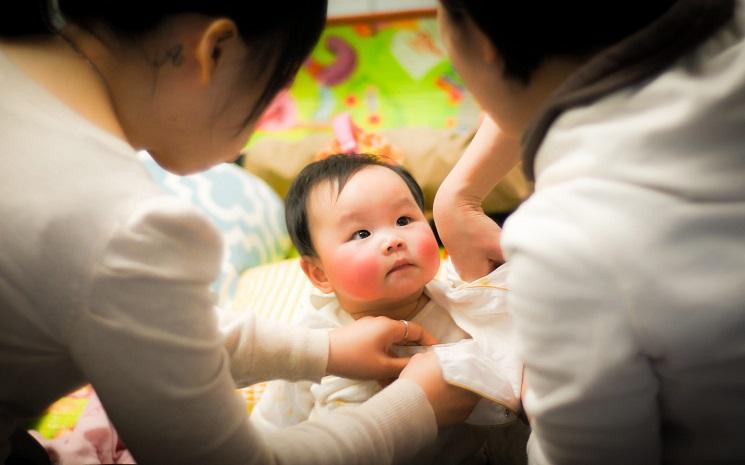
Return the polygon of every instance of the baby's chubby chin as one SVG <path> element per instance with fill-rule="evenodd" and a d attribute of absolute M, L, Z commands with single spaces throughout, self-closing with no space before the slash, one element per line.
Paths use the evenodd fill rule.
<path fill-rule="evenodd" d="M 424 287 L 430 281 L 435 277 L 439 268 L 439 260 L 432 263 L 420 264 L 402 260 L 394 264 L 387 272 L 385 276 L 385 284 L 396 289 L 401 289 L 402 293 L 413 292 Z"/>

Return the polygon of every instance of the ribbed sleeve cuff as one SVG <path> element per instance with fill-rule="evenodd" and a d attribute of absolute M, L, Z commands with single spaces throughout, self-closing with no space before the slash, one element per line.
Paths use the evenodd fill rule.
<path fill-rule="evenodd" d="M 288 379 L 320 381 L 326 373 L 329 349 L 329 341 L 328 330 L 324 329 L 298 329 L 298 335 L 290 342 L 291 346 L 291 358 L 298 361 L 295 372 Z"/>
<path fill-rule="evenodd" d="M 285 379 L 291 381 L 305 380 L 318 381 L 325 375 L 327 365 L 329 345 L 328 330 L 322 329 L 311 329 L 265 322 L 257 327 L 257 344 L 262 352 L 268 355 L 261 363 L 268 363 L 274 366 L 254 367 L 258 371 L 270 373 L 270 378 L 277 379 Z M 275 358 L 281 356 L 282 361 Z"/>
<path fill-rule="evenodd" d="M 399 379 L 374 396 L 359 407 L 368 415 L 375 417 L 385 439 L 385 443 L 390 449 L 393 456 L 393 463 L 404 463 L 418 451 L 433 442 L 437 435 L 437 426 L 434 412 L 424 393 L 416 383 L 408 380 Z"/>

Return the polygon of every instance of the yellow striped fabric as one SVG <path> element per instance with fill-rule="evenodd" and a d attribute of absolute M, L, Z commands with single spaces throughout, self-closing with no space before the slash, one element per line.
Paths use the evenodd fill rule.
<path fill-rule="evenodd" d="M 295 258 L 251 268 L 243 272 L 238 283 L 232 311 L 239 312 L 252 311 L 260 318 L 289 323 L 302 302 L 308 296 L 312 289 L 312 285 L 300 268 L 299 259 Z"/>

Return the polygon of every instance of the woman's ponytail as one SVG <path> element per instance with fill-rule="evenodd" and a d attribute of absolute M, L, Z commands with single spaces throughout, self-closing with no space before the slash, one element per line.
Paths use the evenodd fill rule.
<path fill-rule="evenodd" d="M 49 18 L 49 0 L 16 0 L 15 2 L 3 2 L 4 11 L 0 12 L 0 37 L 6 38 L 37 35 L 48 35 L 52 33 Z"/>

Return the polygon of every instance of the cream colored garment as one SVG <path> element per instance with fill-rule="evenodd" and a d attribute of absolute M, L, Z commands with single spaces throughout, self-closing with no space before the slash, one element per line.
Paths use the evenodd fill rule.
<path fill-rule="evenodd" d="M 246 384 L 271 378 L 320 379 L 326 369 L 327 333 L 255 321 L 250 313 L 219 333 L 210 288 L 220 268 L 222 243 L 218 232 L 196 208 L 162 193 L 148 175 L 132 147 L 88 122 L 30 79 L 0 51 L 0 271 L 0 464 L 9 452 L 9 436 L 17 426 L 42 413 L 47 405 L 81 384 L 92 383 L 116 429 L 138 462 L 161 464 L 329 464 L 406 462 L 409 452 L 433 441 L 436 431 L 435 416 L 419 386 L 401 379 L 358 408 L 336 413 L 326 422 L 299 426 L 276 437 L 260 433 L 247 422 L 245 407 L 235 392 L 235 381 Z"/>
<path fill-rule="evenodd" d="M 520 405 L 519 397 L 522 373 L 522 367 L 515 355 L 510 322 L 510 315 L 505 306 L 507 289 L 504 285 L 509 266 L 504 265 L 483 278 L 470 283 L 462 282 L 448 261 L 447 280 L 434 280 L 427 284 L 425 291 L 431 300 L 412 320 L 429 330 L 441 343 L 434 347 L 447 381 L 478 393 L 484 397 L 466 422 L 476 425 L 498 425 L 512 422 Z M 320 383 L 275 381 L 269 383 L 251 417 L 254 423 L 271 430 L 296 424 L 308 419 L 319 419 L 339 407 L 362 403 L 381 389 L 377 382 L 353 380 L 334 376 L 325 376 Z M 354 319 L 339 306 L 338 301 L 333 294 L 322 294 L 316 291 L 310 297 L 305 308 L 299 313 L 296 323 L 313 328 L 332 328 L 351 323 Z M 407 346 L 397 350 L 401 355 L 427 349 Z"/>
<path fill-rule="evenodd" d="M 466 388 L 497 404 L 503 405 L 513 412 L 520 410 L 520 393 L 522 381 L 522 365 L 516 354 L 516 346 L 513 336 L 511 314 L 507 307 L 508 288 L 506 282 L 510 267 L 508 262 L 484 277 L 472 282 L 462 281 L 448 260 L 446 282 L 435 280 L 428 284 L 427 291 L 433 301 L 446 310 L 457 325 L 471 336 L 470 340 L 434 347 L 447 381 Z M 502 413 L 498 409 L 487 408 L 482 401 L 474 411 L 468 421 L 474 424 L 498 424 L 503 422 Z"/>

